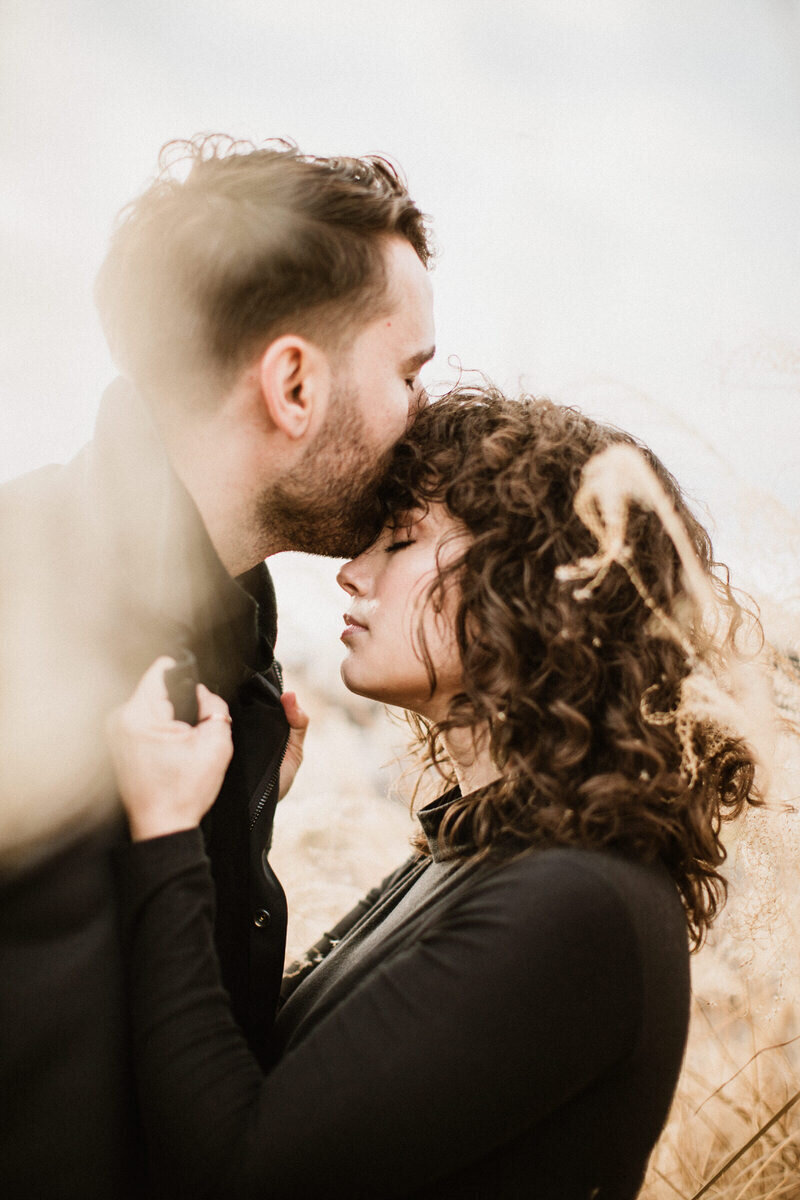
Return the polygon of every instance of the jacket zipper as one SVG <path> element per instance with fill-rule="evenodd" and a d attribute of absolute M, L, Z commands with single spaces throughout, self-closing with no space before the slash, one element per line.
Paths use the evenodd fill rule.
<path fill-rule="evenodd" d="M 288 749 L 290 733 L 287 733 L 286 741 L 276 767 L 266 787 L 263 792 L 250 821 L 249 831 L 252 832 L 262 812 L 271 791 L 279 774 Z M 281 691 L 283 691 L 284 683 L 282 670 L 277 660 L 273 659 L 273 666 Z"/>
<path fill-rule="evenodd" d="M 279 760 L 259 800 L 250 822 L 249 831 L 252 832 L 263 810 L 269 796 L 278 779 L 281 767 L 287 754 L 289 742 L 289 735 L 287 734 L 286 740 Z"/>

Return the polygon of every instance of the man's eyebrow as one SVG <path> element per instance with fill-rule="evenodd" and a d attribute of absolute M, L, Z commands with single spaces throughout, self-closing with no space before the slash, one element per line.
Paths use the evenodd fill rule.
<path fill-rule="evenodd" d="M 433 358 L 435 354 L 435 346 L 429 349 L 420 351 L 409 359 L 402 365 L 401 370 L 404 374 L 413 374 L 420 370 L 422 366 Z"/>

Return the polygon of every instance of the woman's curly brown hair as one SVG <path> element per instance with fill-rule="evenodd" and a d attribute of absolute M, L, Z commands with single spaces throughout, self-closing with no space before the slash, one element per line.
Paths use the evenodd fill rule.
<path fill-rule="evenodd" d="M 753 754 L 745 743 L 706 718 L 693 724 L 693 777 L 682 771 L 682 745 L 672 723 L 653 723 L 651 711 L 674 709 L 690 667 L 684 648 L 655 628 L 653 614 L 621 565 L 610 569 L 587 602 L 576 599 L 574 585 L 559 577 L 558 569 L 597 552 L 597 544 L 572 507 L 585 464 L 600 450 L 619 442 L 639 447 L 681 517 L 728 620 L 727 645 L 730 651 L 744 615 L 730 588 L 726 570 L 713 563 L 710 539 L 688 508 L 675 481 L 652 453 L 623 432 L 597 423 L 572 408 L 525 396 L 515 401 L 488 387 L 458 389 L 424 409 L 397 448 L 381 496 L 387 524 L 407 524 L 409 513 L 441 502 L 471 536 L 469 547 L 440 569 L 425 598 L 439 611 L 451 580 L 460 587 L 455 627 L 464 673 L 463 691 L 452 702 L 448 718 L 437 725 L 412 717 L 422 759 L 454 784 L 443 750 L 442 734 L 453 728 L 489 723 L 491 756 L 503 776 L 495 783 L 450 804 L 439 838 L 448 853 L 503 857 L 533 846 L 561 845 L 612 849 L 646 861 L 662 860 L 682 895 L 693 948 L 699 946 L 723 899 L 721 820 L 739 813 L 748 800 L 756 804 Z M 639 579 L 660 611 L 681 614 L 682 625 L 690 629 L 699 659 L 712 653 L 701 632 L 702 623 L 682 583 L 681 564 L 671 539 L 654 513 L 633 505 L 626 533 Z M 421 647 L 434 691 L 436 671 L 421 636 Z"/>

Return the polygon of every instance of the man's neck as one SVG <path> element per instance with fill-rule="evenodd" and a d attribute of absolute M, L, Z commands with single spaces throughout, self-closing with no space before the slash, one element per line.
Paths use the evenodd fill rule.
<path fill-rule="evenodd" d="M 175 435 L 169 430 L 161 430 L 172 467 L 193 500 L 221 562 L 232 577 L 241 575 L 282 547 L 275 545 L 267 530 L 260 528 L 254 517 L 255 502 L 245 483 L 253 468 L 247 458 L 247 448 L 235 431 L 218 428 L 218 421 L 197 423 Z"/>

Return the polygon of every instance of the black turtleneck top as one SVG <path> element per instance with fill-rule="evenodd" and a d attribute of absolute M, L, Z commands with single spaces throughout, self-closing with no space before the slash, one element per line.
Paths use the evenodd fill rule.
<path fill-rule="evenodd" d="M 200 834 L 190 831 L 135 844 L 128 851 L 124 877 L 131 952 L 133 1015 L 137 1069 L 155 1173 L 172 1194 L 195 1197 L 370 1197 L 538 1197 L 547 1200 L 632 1199 L 640 1188 L 648 1155 L 665 1121 L 681 1062 L 688 1019 L 689 976 L 685 919 L 676 889 L 665 871 L 606 853 L 560 848 L 533 851 L 501 865 L 442 858 L 436 836 L 447 798 L 419 814 L 432 854 L 412 858 L 359 905 L 286 981 L 284 1002 L 272 1031 L 272 1064 L 264 1074 L 249 1053 L 220 983 L 212 936 L 213 888 Z"/>

